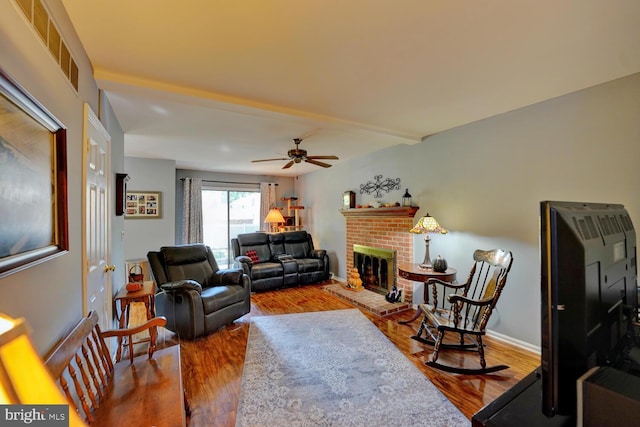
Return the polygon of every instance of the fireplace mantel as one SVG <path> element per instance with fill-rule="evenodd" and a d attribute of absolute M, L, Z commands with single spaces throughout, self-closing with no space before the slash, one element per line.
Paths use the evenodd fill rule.
<path fill-rule="evenodd" d="M 413 218 L 420 207 L 412 206 L 398 206 L 396 207 L 364 208 L 341 209 L 340 211 L 344 217 L 408 217 Z"/>

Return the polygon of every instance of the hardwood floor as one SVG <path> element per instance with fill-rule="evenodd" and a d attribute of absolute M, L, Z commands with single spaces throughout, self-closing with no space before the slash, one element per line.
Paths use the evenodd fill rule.
<path fill-rule="evenodd" d="M 312 285 L 253 294 L 251 312 L 229 326 L 199 340 L 181 342 L 182 372 L 187 400 L 191 413 L 187 424 L 192 427 L 217 426 L 234 426 L 240 391 L 246 345 L 251 317 L 282 314 L 354 308 L 351 304 L 322 290 L 324 284 Z M 424 374 L 432 382 L 470 419 L 473 414 L 504 392 L 537 367 L 541 363 L 538 355 L 487 337 L 485 341 L 487 365 L 506 364 L 511 368 L 489 375 L 460 375 L 443 372 L 423 365 L 431 353 L 431 348 L 410 338 L 419 327 L 419 319 L 408 325 L 399 325 L 397 321 L 409 318 L 413 312 L 406 312 L 384 318 L 363 312 Z M 465 366 L 479 366 L 477 353 L 467 352 L 441 351 L 440 361 Z M 160 338 L 168 345 L 175 343 L 175 337 L 170 331 L 164 331 Z"/>

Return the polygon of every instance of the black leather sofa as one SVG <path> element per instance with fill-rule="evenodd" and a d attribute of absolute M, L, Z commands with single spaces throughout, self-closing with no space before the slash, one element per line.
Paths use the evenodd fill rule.
<path fill-rule="evenodd" d="M 193 339 L 214 331 L 227 324 L 231 323 L 250 311 L 250 302 L 251 284 L 250 279 L 240 268 L 220 270 L 210 248 L 202 244 L 192 244 L 162 247 L 158 252 L 151 251 L 147 255 L 157 288 L 155 299 L 156 313 L 167 318 L 166 328 L 177 333 L 182 338 Z"/>
<path fill-rule="evenodd" d="M 311 235 L 305 231 L 291 231 L 279 233 L 268 233 L 260 232 L 241 234 L 231 240 L 233 250 L 236 263 L 242 267 L 244 271 L 251 279 L 252 291 L 262 291 L 294 285 L 317 283 L 330 278 L 330 270 L 329 259 L 325 249 L 315 249 Z"/>

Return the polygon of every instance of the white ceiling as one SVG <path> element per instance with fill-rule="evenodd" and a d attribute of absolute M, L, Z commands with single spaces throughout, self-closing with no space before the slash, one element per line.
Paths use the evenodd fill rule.
<path fill-rule="evenodd" d="M 338 155 L 341 161 L 398 144 L 413 144 L 432 134 L 640 71 L 640 3 L 636 0 L 495 0 L 479 1 L 439 0 L 62 0 L 92 63 L 96 80 L 106 93 L 125 132 L 125 155 L 175 160 L 178 168 L 214 171 L 291 176 L 318 170 L 317 166 L 301 163 L 283 171 L 284 161 L 250 163 L 254 159 L 280 157 L 293 147 L 293 138 L 309 135 L 301 145 L 311 155 Z"/>

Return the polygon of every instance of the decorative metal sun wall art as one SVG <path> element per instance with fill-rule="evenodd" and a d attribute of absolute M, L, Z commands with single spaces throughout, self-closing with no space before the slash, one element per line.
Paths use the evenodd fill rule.
<path fill-rule="evenodd" d="M 394 178 L 396 179 L 388 178 L 382 180 L 382 175 L 374 176 L 375 181 L 369 181 L 366 183 L 360 185 L 360 194 L 366 193 L 367 194 L 373 194 L 373 198 L 382 198 L 382 191 L 388 193 L 392 190 L 400 190 L 400 178 Z"/>

